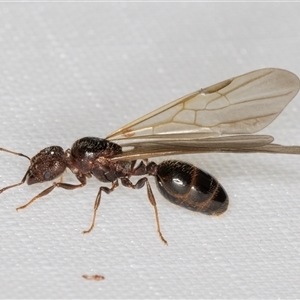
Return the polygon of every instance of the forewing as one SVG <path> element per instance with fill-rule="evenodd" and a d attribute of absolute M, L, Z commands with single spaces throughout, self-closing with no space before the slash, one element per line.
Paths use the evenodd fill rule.
<path fill-rule="evenodd" d="M 197 139 L 230 134 L 247 134 L 256 132 L 262 129 L 271 123 L 297 93 L 299 90 L 299 78 L 294 74 L 286 70 L 269 68 L 254 71 L 219 83 L 192 93 L 168 104 L 132 122 L 109 135 L 106 139 L 113 140 L 120 140 L 129 138 L 140 139 L 138 138 L 157 139 L 164 138 L 169 135 L 176 135 L 178 139 L 191 135 L 197 134 Z"/>

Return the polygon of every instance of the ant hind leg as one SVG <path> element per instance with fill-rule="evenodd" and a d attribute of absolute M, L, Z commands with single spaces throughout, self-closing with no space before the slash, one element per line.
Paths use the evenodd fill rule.
<path fill-rule="evenodd" d="M 124 186 L 127 187 L 135 189 L 141 189 L 146 183 L 148 198 L 150 202 L 154 209 L 156 224 L 157 230 L 160 238 L 163 242 L 163 243 L 167 245 L 168 244 L 166 239 L 163 236 L 161 231 L 160 226 L 158 211 L 154 195 L 153 194 L 150 184 L 147 177 L 143 177 L 136 182 L 136 184 L 134 184 L 128 179 L 130 178 L 121 178 L 121 181 Z"/>

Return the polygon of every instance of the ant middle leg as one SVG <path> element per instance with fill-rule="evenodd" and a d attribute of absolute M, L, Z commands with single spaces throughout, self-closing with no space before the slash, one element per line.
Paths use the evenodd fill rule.
<path fill-rule="evenodd" d="M 95 224 L 96 217 L 97 211 L 99 207 L 101 198 L 101 195 L 102 191 L 108 194 L 109 194 L 119 185 L 118 180 L 116 180 L 112 182 L 112 184 L 111 188 L 110 188 L 103 186 L 99 188 L 99 191 L 96 198 L 94 205 L 93 215 L 91 224 L 89 229 L 82 232 L 84 234 L 88 233 L 94 228 Z"/>
<path fill-rule="evenodd" d="M 127 187 L 134 189 L 141 189 L 146 183 L 148 198 L 150 202 L 154 209 L 155 215 L 156 225 L 159 236 L 163 243 L 167 245 L 168 244 L 166 239 L 163 236 L 161 231 L 160 226 L 158 211 L 154 195 L 153 194 L 150 184 L 147 177 L 143 177 L 136 182 L 136 184 L 134 184 L 128 179 L 130 178 L 121 178 L 121 181 L 124 186 Z"/>

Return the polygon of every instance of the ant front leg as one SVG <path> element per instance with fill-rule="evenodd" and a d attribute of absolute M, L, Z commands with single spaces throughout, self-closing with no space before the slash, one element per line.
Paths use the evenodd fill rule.
<path fill-rule="evenodd" d="M 121 181 L 124 186 L 127 187 L 135 189 L 141 189 L 146 183 L 148 198 L 150 202 L 154 209 L 156 222 L 157 230 L 160 237 L 164 244 L 168 244 L 166 240 L 163 236 L 161 232 L 159 219 L 157 206 L 156 203 L 150 184 L 147 177 L 144 177 L 139 180 L 138 180 L 136 184 L 134 184 L 128 179 L 130 178 L 121 178 Z"/>
<path fill-rule="evenodd" d="M 105 187 L 104 186 L 100 187 L 99 191 L 96 198 L 94 205 L 94 209 L 93 213 L 92 222 L 90 227 L 88 230 L 84 230 L 82 233 L 84 234 L 88 233 L 94 228 L 96 217 L 97 211 L 99 207 L 101 198 L 101 195 L 102 191 L 108 194 L 109 194 L 119 185 L 118 180 L 116 180 L 112 182 L 112 184 L 111 188 Z"/>
<path fill-rule="evenodd" d="M 86 177 L 84 176 L 80 177 L 78 176 L 77 178 L 81 183 L 77 185 L 67 183 L 59 182 L 58 183 L 54 182 L 51 186 L 46 189 L 33 198 L 27 203 L 24 205 L 17 208 L 16 209 L 17 211 L 21 209 L 23 209 L 27 207 L 31 204 L 38 199 L 47 195 L 48 194 L 56 187 L 65 188 L 63 189 L 71 190 L 82 187 L 86 185 Z"/>

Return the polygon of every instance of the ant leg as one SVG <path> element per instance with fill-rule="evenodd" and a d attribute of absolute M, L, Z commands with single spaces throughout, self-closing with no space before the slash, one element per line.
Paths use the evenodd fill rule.
<path fill-rule="evenodd" d="M 56 183 L 55 182 L 49 187 L 43 191 L 33 198 L 27 203 L 24 205 L 17 208 L 16 209 L 17 211 L 21 209 L 23 209 L 27 207 L 36 200 L 47 195 L 48 194 L 56 187 L 60 187 L 69 190 L 71 190 L 82 187 L 85 185 L 86 185 L 86 178 L 84 177 L 79 178 L 81 179 L 77 178 L 81 181 L 81 183 L 77 185 L 60 182 Z"/>
<path fill-rule="evenodd" d="M 17 211 L 21 209 L 23 209 L 27 207 L 36 200 L 50 193 L 55 187 L 54 183 L 53 185 L 46 189 L 36 196 L 34 197 L 27 203 L 26 204 L 16 208 Z"/>
<path fill-rule="evenodd" d="M 127 178 L 121 178 L 121 181 L 124 186 L 127 187 L 135 189 L 139 189 L 143 187 L 145 184 L 146 182 L 147 192 L 148 198 L 150 202 L 154 209 L 156 222 L 157 230 L 160 237 L 164 244 L 168 244 L 166 239 L 163 236 L 161 231 L 160 226 L 158 211 L 154 195 L 153 194 L 151 187 L 149 183 L 148 178 L 145 177 L 138 180 L 136 184 L 134 184 Z"/>
<path fill-rule="evenodd" d="M 96 217 L 97 211 L 99 207 L 101 198 L 101 195 L 102 191 L 108 194 L 110 193 L 119 185 L 117 180 L 115 180 L 112 184 L 111 188 L 105 187 L 103 186 L 99 188 L 99 191 L 96 198 L 94 205 L 93 215 L 91 225 L 89 229 L 82 232 L 84 234 L 88 233 L 94 228 Z"/>

